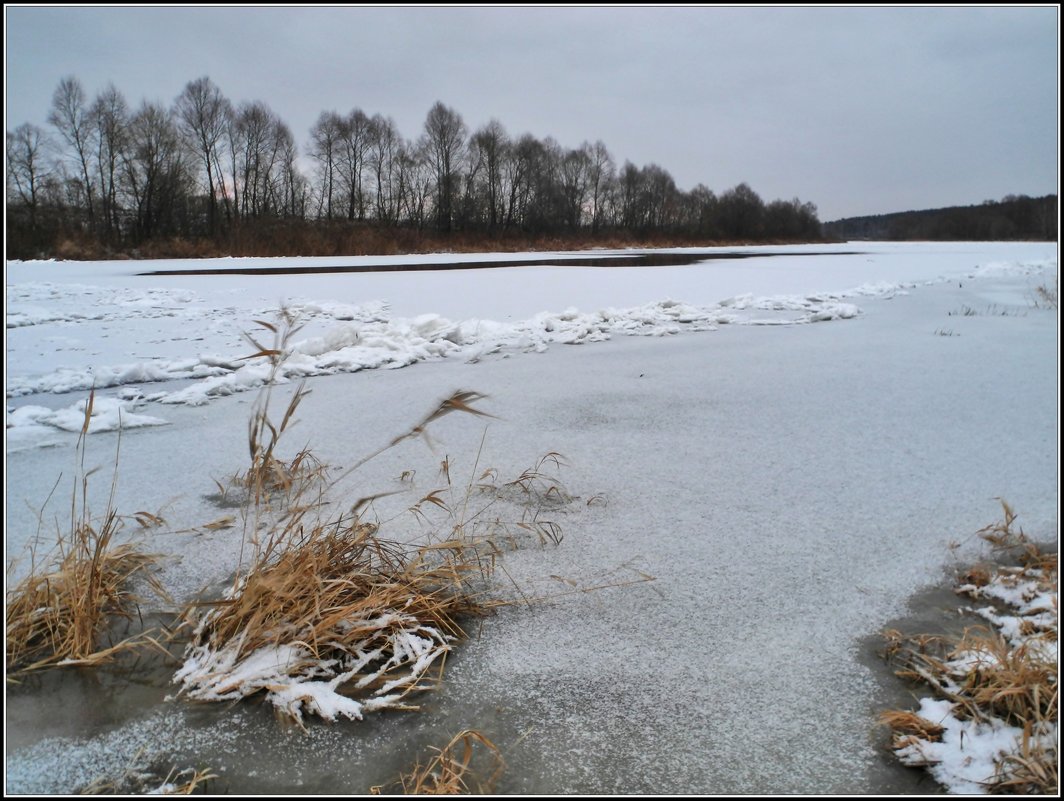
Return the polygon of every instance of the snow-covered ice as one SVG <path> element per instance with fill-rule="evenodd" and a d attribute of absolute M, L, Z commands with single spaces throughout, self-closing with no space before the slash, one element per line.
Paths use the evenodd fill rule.
<path fill-rule="evenodd" d="M 896 296 L 916 285 L 950 278 L 1037 272 L 1050 261 L 1044 248 L 1023 261 L 978 263 L 965 249 L 935 253 L 935 261 L 901 259 L 898 246 L 878 246 L 854 255 L 837 245 L 838 256 L 755 257 L 694 267 L 610 268 L 565 266 L 566 254 L 555 254 L 560 265 L 409 273 L 233 276 L 136 276 L 143 262 L 79 263 L 9 262 L 7 282 L 8 367 L 5 391 L 9 399 L 44 393 L 62 394 L 94 388 L 136 387 L 154 401 L 202 406 L 212 398 L 261 387 L 266 372 L 262 365 L 240 361 L 251 352 L 242 333 L 254 329 L 253 319 L 270 319 L 282 303 L 306 326 L 294 343 L 284 376 L 315 376 L 383 367 L 394 368 L 444 358 L 472 361 L 500 352 L 542 352 L 552 345 L 601 342 L 618 335 L 662 336 L 715 329 L 724 324 L 787 325 L 854 318 L 860 307 L 847 299 Z M 322 259 L 216 259 L 193 263 L 198 270 L 231 266 L 264 269 L 330 262 Z M 47 418 L 9 415 L 8 425 L 58 425 Z M 150 266 L 163 269 L 189 264 L 164 261 Z M 365 256 L 342 263 L 371 263 Z M 172 390 L 172 382 L 184 379 L 185 386 Z"/>
<path fill-rule="evenodd" d="M 28 691 L 8 691 L 8 791 L 67 792 L 107 763 L 127 764 L 139 748 L 223 770 L 236 792 L 359 792 L 393 778 L 416 749 L 465 727 L 483 729 L 507 753 L 502 792 L 874 792 L 899 780 L 868 739 L 876 716 L 875 681 L 855 657 L 855 643 L 901 612 L 907 596 L 939 578 L 955 540 L 964 540 L 997 515 L 996 496 L 1010 500 L 1032 538 L 1055 539 L 1058 497 L 1058 316 L 1033 306 L 1034 287 L 1056 276 L 1054 244 L 851 244 L 677 267 L 595 268 L 566 265 L 407 273 L 276 276 L 136 276 L 143 263 L 7 263 L 7 553 L 16 558 L 41 527 L 46 534 L 62 521 L 62 501 L 38 514 L 61 474 L 68 483 L 88 389 L 97 387 L 87 463 L 103 466 L 89 490 L 106 501 L 118 438 L 109 423 L 123 422 L 115 501 L 120 513 L 157 512 L 167 526 L 143 533 L 152 549 L 172 555 L 159 576 L 181 601 L 224 581 L 237 566 L 241 531 L 203 527 L 220 515 L 216 484 L 246 466 L 248 408 L 265 374 L 242 335 L 283 303 L 307 324 L 293 337 L 288 379 L 309 379 L 289 446 L 310 445 L 325 463 L 344 468 L 389 442 L 457 388 L 486 393 L 493 415 L 481 450 L 485 419 L 451 415 L 432 429 L 435 452 L 410 439 L 355 475 L 360 496 L 394 489 L 401 472 L 412 469 L 421 495 L 432 489 L 444 454 L 455 477 L 489 466 L 512 477 L 551 449 L 565 454 L 571 499 L 551 513 L 566 535 L 559 547 L 521 549 L 502 557 L 507 573 L 527 597 L 555 596 L 560 589 L 621 583 L 643 571 L 657 580 L 502 610 L 448 657 L 445 682 L 422 714 L 384 714 L 288 734 L 254 710 L 205 710 L 179 701 L 125 708 L 119 699 L 93 699 L 115 718 L 98 730 Z M 375 513 L 404 536 L 417 534 L 410 493 L 374 502 Z"/>

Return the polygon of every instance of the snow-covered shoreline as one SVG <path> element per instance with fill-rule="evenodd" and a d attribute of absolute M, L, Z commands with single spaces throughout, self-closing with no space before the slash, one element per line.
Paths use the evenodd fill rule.
<path fill-rule="evenodd" d="M 1003 502 L 1005 521 L 983 532 L 1000 546 L 1019 554 L 1020 565 L 980 567 L 967 571 L 954 591 L 982 604 L 976 608 L 955 605 L 954 611 L 983 618 L 991 627 L 966 627 L 963 636 L 936 638 L 890 631 L 888 654 L 900 672 L 920 683 L 920 691 L 933 694 L 917 698 L 918 709 L 909 713 L 908 708 L 884 714 L 884 722 L 893 729 L 892 746 L 901 763 L 926 770 L 951 794 L 1054 793 L 1057 779 L 1049 770 L 1057 759 L 1058 629 L 1058 576 L 1055 544 L 1042 548 L 1030 543 L 1014 524 L 1014 512 Z"/>

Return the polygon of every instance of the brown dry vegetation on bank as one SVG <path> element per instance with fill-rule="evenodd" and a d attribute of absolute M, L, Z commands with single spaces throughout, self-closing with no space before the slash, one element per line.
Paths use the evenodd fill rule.
<path fill-rule="evenodd" d="M 935 698 L 948 702 L 954 720 L 935 721 L 906 710 L 890 710 L 881 714 L 881 722 L 891 729 L 891 749 L 907 765 L 934 769 L 944 757 L 935 748 L 948 736 L 947 727 L 973 723 L 988 731 L 1004 725 L 1020 731 L 1013 749 L 997 755 L 994 774 L 978 781 L 990 793 L 1057 794 L 1059 755 L 1056 737 L 1059 695 L 1057 649 L 1058 621 L 1058 554 L 1038 548 L 1015 524 L 1016 513 L 1002 500 L 1004 519 L 979 531 L 1001 560 L 1017 564 L 978 565 L 962 574 L 956 593 L 995 604 L 978 611 L 992 625 L 967 627 L 960 638 L 887 632 L 886 656 L 895 665 L 897 676 L 931 689 Z M 964 730 L 960 729 L 960 748 L 964 749 Z"/>
<path fill-rule="evenodd" d="M 439 233 L 429 229 L 378 226 L 374 224 L 292 220 L 248 221 L 223 236 L 197 239 L 173 237 L 155 239 L 136 246 L 109 246 L 91 235 L 66 234 L 41 251 L 41 256 L 63 260 L 189 259 L 235 257 L 319 257 L 422 254 L 443 252 L 462 253 L 510 253 L 639 248 L 706 247 L 801 244 L 810 240 L 725 240 L 675 234 L 639 235 L 623 231 L 595 234 L 588 232 L 534 235 L 517 232 L 490 234 L 479 232 Z"/>
<path fill-rule="evenodd" d="M 115 620 L 131 620 L 138 615 L 140 600 L 130 589 L 134 579 L 141 578 L 156 596 L 166 599 L 166 593 L 149 571 L 158 558 L 142 551 L 137 543 L 116 541 L 124 523 L 113 505 L 114 486 L 103 516 L 94 520 L 87 505 L 88 477 L 83 464 L 85 441 L 93 409 L 94 392 L 89 395 L 77 448 L 78 478 L 72 491 L 69 529 L 56 531 L 56 544 L 47 557 L 39 560 L 34 550 L 28 574 L 6 592 L 6 681 L 12 682 L 33 671 L 67 665 L 93 666 L 110 662 L 121 653 L 146 646 L 158 646 L 149 630 L 115 641 L 109 637 Z M 159 519 L 144 512 L 133 516 L 144 527 Z"/>

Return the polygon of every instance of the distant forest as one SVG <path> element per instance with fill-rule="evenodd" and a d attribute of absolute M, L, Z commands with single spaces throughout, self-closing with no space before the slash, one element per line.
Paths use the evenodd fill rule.
<path fill-rule="evenodd" d="M 822 237 L 815 205 L 797 199 L 766 202 L 744 182 L 717 195 L 703 184 L 681 191 L 667 170 L 656 165 L 618 164 L 601 140 L 568 149 L 549 137 L 511 136 L 496 119 L 471 132 L 458 112 L 437 101 L 414 139 L 405 139 L 392 119 L 355 108 L 346 115 L 324 110 L 300 147 L 288 125 L 263 102 L 232 103 L 208 77 L 189 82 L 170 107 L 143 101 L 135 110 L 112 84 L 90 99 L 77 78 L 63 78 L 53 95 L 47 129 L 26 123 L 7 133 L 7 257 L 97 258 L 110 256 L 319 255 L 408 252 L 431 249 L 515 249 L 602 244 L 686 244 L 718 242 L 816 241 Z"/>
<path fill-rule="evenodd" d="M 1037 197 L 1009 195 L 999 201 L 988 200 L 978 205 L 903 212 L 843 219 L 823 224 L 824 235 L 829 238 L 847 240 L 935 240 L 980 241 L 1021 240 L 1056 241 L 1058 234 L 1058 200 L 1056 195 Z"/>

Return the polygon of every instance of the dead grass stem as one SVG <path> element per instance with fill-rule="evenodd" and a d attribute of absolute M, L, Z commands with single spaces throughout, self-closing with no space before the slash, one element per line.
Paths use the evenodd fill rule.
<path fill-rule="evenodd" d="M 1059 305 L 1059 275 L 1054 275 L 1052 285 L 1047 280 L 1040 284 L 1035 286 L 1035 290 L 1036 298 L 1034 304 L 1036 308 L 1058 309 Z"/>
<path fill-rule="evenodd" d="M 27 575 L 6 592 L 6 656 L 8 681 L 15 681 L 25 673 L 61 665 L 98 665 L 112 660 L 116 655 L 134 648 L 157 644 L 151 632 L 143 632 L 117 642 L 103 643 L 115 618 L 133 619 L 141 599 L 129 589 L 134 577 L 143 577 L 156 595 L 168 597 L 148 569 L 158 561 L 156 556 L 142 552 L 137 544 L 115 541 L 124 523 L 113 506 L 118 458 L 110 496 L 102 517 L 94 520 L 88 506 L 88 474 L 84 469 L 85 440 L 93 407 L 94 392 L 90 392 L 85 411 L 85 417 L 77 447 L 78 477 L 72 490 L 69 527 L 56 533 L 57 544 L 46 559 L 39 562 L 34 550 Z"/>
<path fill-rule="evenodd" d="M 399 793 L 406 795 L 486 795 L 494 793 L 496 783 L 505 769 L 505 763 L 498 747 L 481 732 L 467 729 L 457 733 L 443 748 L 432 748 L 433 756 L 424 764 L 419 760 L 409 772 L 404 774 L 392 785 L 371 787 L 371 794 L 382 794 L 397 785 Z"/>
<path fill-rule="evenodd" d="M 143 750 L 137 752 L 132 761 L 120 775 L 112 777 L 99 777 L 77 791 L 81 795 L 146 795 L 186 795 L 206 792 L 208 783 L 219 777 L 208 768 L 201 769 L 189 768 L 180 770 L 173 766 L 165 774 L 156 765 L 142 766 L 137 764 L 143 756 Z"/>

